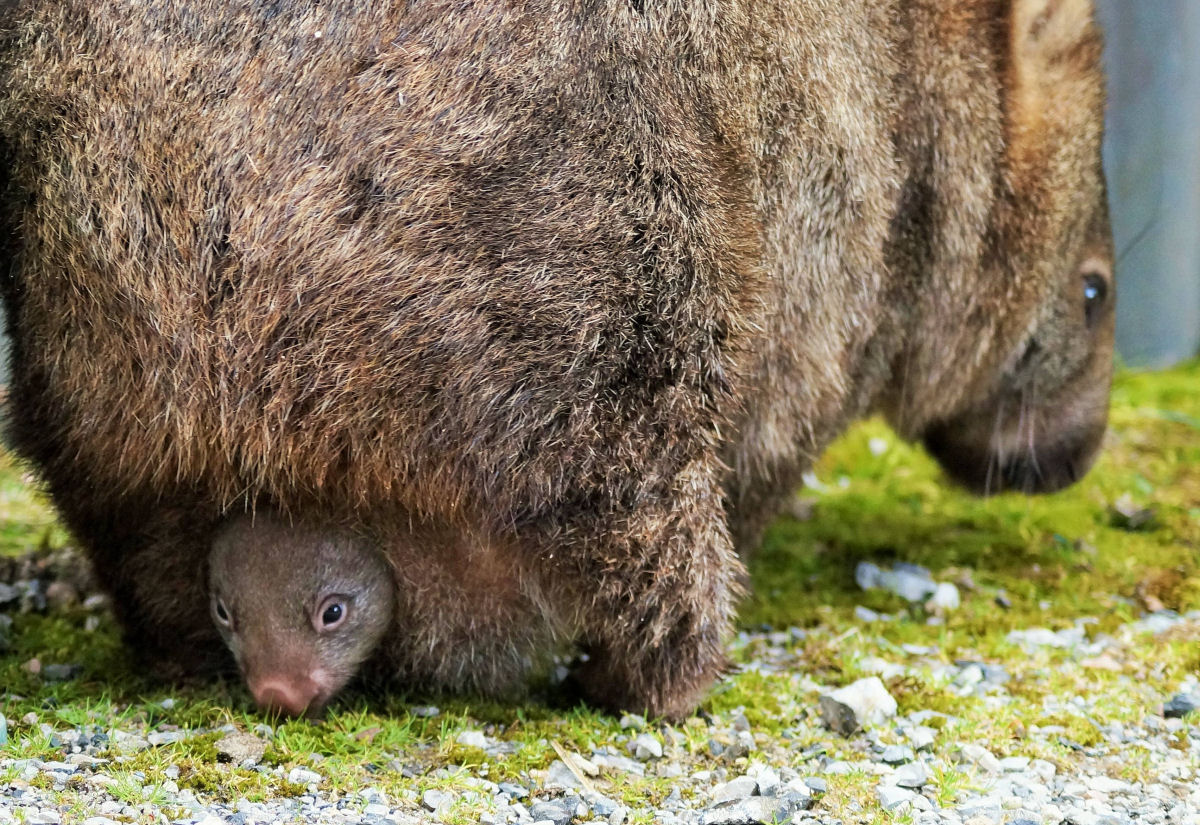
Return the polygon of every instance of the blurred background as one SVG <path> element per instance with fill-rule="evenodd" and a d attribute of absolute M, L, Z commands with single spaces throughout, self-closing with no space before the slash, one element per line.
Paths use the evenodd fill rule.
<path fill-rule="evenodd" d="M 1107 35 L 1106 60 L 1109 77 L 1109 106 L 1105 155 L 1118 266 L 1117 344 L 1120 360 L 1129 367 L 1159 369 L 1200 354 L 1200 0 L 1097 0 L 1098 17 Z M 7 337 L 0 335 L 0 386 L 7 383 Z"/>
<path fill-rule="evenodd" d="M 1105 156 L 1118 265 L 1117 341 L 1119 353 L 1127 366 L 1163 368 L 1200 352 L 1200 2 L 1193 0 L 1098 0 L 1098 13 L 1107 36 L 1106 59 L 1109 76 L 1109 110 Z"/>

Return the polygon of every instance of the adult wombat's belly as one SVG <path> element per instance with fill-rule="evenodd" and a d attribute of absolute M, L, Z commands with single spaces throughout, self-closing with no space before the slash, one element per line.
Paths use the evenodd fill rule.
<path fill-rule="evenodd" d="M 258 13 L 171 6 L 152 21 L 68 4 L 34 20 L 43 30 L 35 45 L 9 55 L 6 70 L 22 120 L 6 128 L 21 205 L 9 213 L 25 229 L 17 256 L 20 287 L 11 308 L 22 337 L 17 377 L 48 433 L 24 437 L 28 452 L 86 467 L 96 487 L 187 487 L 223 505 L 249 490 L 279 499 L 312 495 L 369 506 L 386 499 L 435 513 L 487 498 L 490 509 L 562 497 L 567 489 L 636 462 L 638 438 L 689 440 L 697 431 L 695 418 L 680 424 L 681 387 L 716 398 L 731 391 L 723 347 L 734 336 L 756 254 L 729 150 L 716 148 L 718 123 L 697 73 L 650 59 L 612 63 L 612 50 L 647 47 L 597 25 L 576 35 L 597 42 L 562 54 L 563 31 L 579 22 L 494 9 L 486 15 L 296 8 L 270 20 Z"/>

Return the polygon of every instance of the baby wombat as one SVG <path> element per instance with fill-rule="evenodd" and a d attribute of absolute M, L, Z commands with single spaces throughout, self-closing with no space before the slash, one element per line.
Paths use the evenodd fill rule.
<path fill-rule="evenodd" d="M 484 690 L 496 696 L 514 692 L 536 664 L 546 663 L 570 635 L 555 619 L 555 609 L 540 605 L 536 579 L 522 572 L 519 553 L 476 537 L 413 522 L 393 525 L 376 535 L 291 519 L 263 506 L 252 513 L 234 516 L 216 532 L 209 560 L 210 616 L 235 659 L 258 705 L 293 715 L 316 714 L 366 663 L 371 677 L 399 678 L 408 688 Z"/>
<path fill-rule="evenodd" d="M 1113 334 L 1111 256 L 1099 152 L 1104 96 L 1090 0 L 520 0 L 425 0 L 419 3 L 180 0 L 158 3 L 19 0 L 0 19 L 0 248 L 12 351 L 12 439 L 42 473 L 66 522 L 89 552 L 136 647 L 151 658 L 208 663 L 222 654 L 204 585 L 208 552 L 227 515 L 267 501 L 276 512 L 302 514 L 317 547 L 344 527 L 418 563 L 394 565 L 396 617 L 385 648 L 398 678 L 493 692 L 510 687 L 543 644 L 569 639 L 590 654 L 578 683 L 602 707 L 687 714 L 720 672 L 743 571 L 739 559 L 819 452 L 855 417 L 881 411 L 905 437 L 924 440 L 950 473 L 979 491 L 1052 489 L 1076 479 L 1091 462 L 1105 426 Z M 431 540 L 413 541 L 408 524 L 434 525 Z M 285 696 L 297 708 L 315 685 Z"/>
<path fill-rule="evenodd" d="M 256 702 L 262 707 L 294 715 L 318 712 L 357 672 L 374 651 L 393 621 L 394 584 L 385 558 L 359 536 L 287 523 L 262 512 L 235 518 L 217 534 L 208 563 L 212 618 L 236 661 Z"/>

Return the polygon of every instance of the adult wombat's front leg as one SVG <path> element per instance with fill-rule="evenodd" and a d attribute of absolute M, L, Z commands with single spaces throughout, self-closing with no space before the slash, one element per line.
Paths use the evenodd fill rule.
<path fill-rule="evenodd" d="M 730 632 L 744 569 L 734 552 L 726 528 L 716 459 L 707 456 L 694 461 L 665 486 L 665 491 L 623 518 L 589 555 L 590 573 L 583 580 L 597 586 L 591 593 L 584 621 L 588 660 L 574 676 L 587 700 L 613 711 L 627 710 L 672 718 L 688 716 L 710 686 L 727 668 L 724 645 Z"/>

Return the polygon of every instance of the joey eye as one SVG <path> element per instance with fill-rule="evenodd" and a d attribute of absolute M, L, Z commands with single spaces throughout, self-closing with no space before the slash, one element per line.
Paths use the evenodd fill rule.
<path fill-rule="evenodd" d="M 1095 273 L 1090 273 L 1083 276 L 1083 288 L 1085 320 L 1089 326 L 1093 326 L 1098 320 L 1106 303 L 1108 292 L 1107 282 L 1103 276 Z"/>
<path fill-rule="evenodd" d="M 317 609 L 315 625 L 318 632 L 326 632 L 335 629 L 345 621 L 348 614 L 348 604 L 345 596 L 335 595 L 326 598 Z"/>

